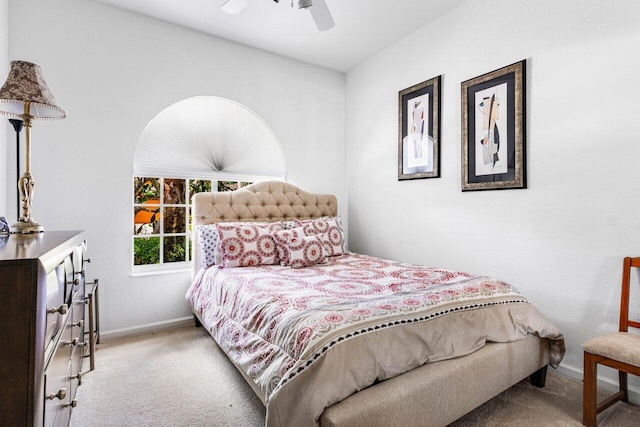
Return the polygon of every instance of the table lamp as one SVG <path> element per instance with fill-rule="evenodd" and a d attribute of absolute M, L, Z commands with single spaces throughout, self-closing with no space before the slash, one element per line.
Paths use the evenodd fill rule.
<path fill-rule="evenodd" d="M 66 117 L 66 111 L 59 106 L 44 79 L 42 71 L 38 65 L 24 61 L 11 61 L 10 71 L 6 81 L 0 90 L 0 114 L 21 119 L 24 125 L 25 133 L 25 170 L 18 183 L 22 204 L 22 212 L 18 220 L 11 228 L 11 232 L 24 234 L 44 232 L 43 227 L 32 218 L 31 211 L 35 182 L 31 174 L 31 121 L 35 119 L 62 119 Z"/>

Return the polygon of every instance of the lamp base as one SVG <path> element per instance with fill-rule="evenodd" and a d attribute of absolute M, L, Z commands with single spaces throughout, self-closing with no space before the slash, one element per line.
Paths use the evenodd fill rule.
<path fill-rule="evenodd" d="M 31 221 L 27 222 L 19 221 L 11 226 L 11 234 L 25 234 L 40 233 L 44 232 L 43 226 L 35 222 Z"/>

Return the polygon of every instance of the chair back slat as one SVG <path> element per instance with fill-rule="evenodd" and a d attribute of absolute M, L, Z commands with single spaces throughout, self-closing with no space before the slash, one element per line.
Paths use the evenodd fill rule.
<path fill-rule="evenodd" d="M 619 331 L 622 332 L 628 332 L 628 327 L 640 328 L 640 322 L 629 320 L 630 289 L 631 267 L 640 268 L 640 257 L 630 258 L 632 257 L 625 257 L 623 263 L 622 285 L 621 298 L 620 318 Z"/>

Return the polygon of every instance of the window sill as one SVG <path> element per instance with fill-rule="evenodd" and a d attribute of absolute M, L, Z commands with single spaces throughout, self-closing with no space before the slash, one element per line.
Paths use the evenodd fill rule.
<path fill-rule="evenodd" d="M 183 268 L 168 269 L 158 270 L 138 271 L 134 271 L 131 273 L 131 277 L 140 277 L 158 275 L 178 274 L 185 273 L 190 273 L 192 269 L 189 267 L 181 267 Z"/>

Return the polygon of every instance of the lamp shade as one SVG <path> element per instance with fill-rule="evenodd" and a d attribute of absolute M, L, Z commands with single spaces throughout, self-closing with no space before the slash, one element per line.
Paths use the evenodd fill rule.
<path fill-rule="evenodd" d="M 26 61 L 11 61 L 10 71 L 6 81 L 0 90 L 0 113 L 12 117 L 21 118 L 25 113 L 24 104 L 29 103 L 30 107 L 29 114 L 33 119 L 62 119 L 66 117 L 66 111 L 60 107 L 45 82 L 41 68 L 37 65 Z"/>

